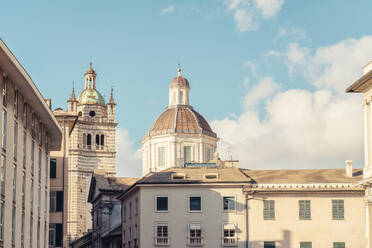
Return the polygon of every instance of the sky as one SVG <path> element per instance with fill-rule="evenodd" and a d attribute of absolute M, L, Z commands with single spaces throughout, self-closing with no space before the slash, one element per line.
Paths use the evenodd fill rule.
<path fill-rule="evenodd" d="M 83 87 L 83 75 L 91 60 L 97 75 L 97 87 L 107 101 L 112 86 L 117 104 L 117 170 L 119 176 L 141 176 L 141 139 L 153 122 L 165 109 L 168 103 L 168 87 L 172 78 L 177 75 L 177 63 L 181 64 L 183 76 L 190 80 L 190 104 L 206 118 L 220 139 L 218 146 L 220 157 L 238 159 L 242 168 L 264 169 L 345 168 L 345 160 L 354 160 L 354 167 L 363 167 L 363 116 L 361 102 L 362 95 L 356 94 L 346 94 L 345 89 L 362 75 L 362 67 L 372 60 L 372 14 L 372 1 L 239 0 L 117 1 L 59 1 L 41 0 L 37 1 L 7 1 L 2 4 L 2 20 L 0 24 L 0 36 L 25 68 L 45 98 L 51 98 L 53 108 L 66 108 L 73 81 L 78 95 Z"/>

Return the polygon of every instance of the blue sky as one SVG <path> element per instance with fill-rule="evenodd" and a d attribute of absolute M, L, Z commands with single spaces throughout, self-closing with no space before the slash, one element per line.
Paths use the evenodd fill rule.
<path fill-rule="evenodd" d="M 328 138 L 326 147 L 340 151 L 328 156 L 320 152 L 307 157 L 295 150 L 296 143 L 290 143 L 289 148 L 267 160 L 243 156 L 252 147 L 248 144 L 263 142 L 270 133 L 277 132 L 269 129 L 278 128 L 273 111 L 280 107 L 280 99 L 292 94 L 291 99 L 311 97 L 315 123 L 325 122 L 315 133 L 309 132 L 309 137 L 319 136 L 318 142 L 322 142 L 329 124 L 323 117 L 335 102 L 350 101 L 360 104 L 351 111 L 357 111 L 355 119 L 361 118 L 360 96 L 348 97 L 340 90 L 362 74 L 361 67 L 372 58 L 371 30 L 368 26 L 372 21 L 372 1 L 295 1 L 273 0 L 244 0 L 172 1 L 161 0 L 157 1 L 26 1 L 22 2 L 8 1 L 2 4 L 2 20 L 0 26 L 0 36 L 27 70 L 45 97 L 52 98 L 53 107 L 65 107 L 74 80 L 78 93 L 83 87 L 83 75 L 91 58 L 97 74 L 97 88 L 108 99 L 110 87 L 114 86 L 117 105 L 117 119 L 124 136 L 121 141 L 121 148 L 130 151 L 119 151 L 123 157 L 134 157 L 128 160 L 128 166 L 138 166 L 140 140 L 152 123 L 167 105 L 169 83 L 176 74 L 177 62 L 181 63 L 183 75 L 189 79 L 191 86 L 191 105 L 211 122 L 226 147 L 221 147 L 221 153 L 232 150 L 235 157 L 245 163 L 243 167 L 272 168 L 278 160 L 283 160 L 279 168 L 292 168 L 303 159 L 305 167 L 317 167 L 312 165 L 324 161 L 320 166 L 341 167 L 345 158 L 338 155 L 347 151 L 349 147 L 333 148 L 334 144 L 359 142 L 354 147 L 362 147 L 361 133 L 349 135 L 342 140 Z M 326 102 L 320 114 L 316 107 L 318 90 Z M 362 152 L 353 151 L 349 155 L 362 166 Z M 289 116 L 281 129 L 293 133 Z M 248 138 L 243 140 L 232 137 L 231 128 Z M 262 133 L 258 136 L 245 135 L 244 131 Z M 255 128 L 246 130 L 250 122 L 256 122 Z M 303 150 L 309 149 L 315 143 L 305 143 Z M 278 136 L 279 140 L 288 137 L 285 132 Z M 351 61 L 347 64 L 338 64 L 342 59 Z M 293 166 L 285 166 L 285 161 L 292 161 Z M 247 116 L 251 116 L 247 123 L 241 121 Z M 351 72 L 344 76 L 340 73 L 348 70 Z M 341 117 L 334 122 L 344 122 Z M 294 111 L 305 111 L 299 107 Z M 261 147 L 268 147 L 266 143 Z"/>

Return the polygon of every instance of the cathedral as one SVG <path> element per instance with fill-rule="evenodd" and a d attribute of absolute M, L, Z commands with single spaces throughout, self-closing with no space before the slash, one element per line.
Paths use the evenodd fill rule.
<path fill-rule="evenodd" d="M 70 241 L 82 236 L 84 232 L 91 228 L 91 208 L 87 201 L 88 189 L 90 182 L 91 175 L 94 169 L 100 169 L 105 170 L 108 175 L 114 176 L 116 172 L 115 167 L 116 159 L 115 136 L 116 131 L 115 104 L 112 90 L 107 104 L 96 86 L 96 81 L 97 75 L 90 62 L 88 70 L 84 73 L 84 88 L 76 99 L 74 87 L 70 97 L 67 102 L 67 110 L 57 108 L 53 112 L 63 130 L 63 137 L 61 151 L 51 153 L 51 168 L 55 168 L 54 178 L 50 178 L 51 192 L 51 201 L 55 201 L 58 206 L 50 211 L 50 225 L 52 244 L 54 238 L 55 247 L 63 246 L 64 248 Z"/>

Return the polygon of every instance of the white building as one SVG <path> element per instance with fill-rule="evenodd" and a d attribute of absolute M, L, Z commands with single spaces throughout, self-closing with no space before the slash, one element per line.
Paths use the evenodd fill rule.
<path fill-rule="evenodd" d="M 183 166 L 185 163 L 196 162 L 200 163 L 207 162 L 212 158 L 216 150 L 217 135 L 213 132 L 208 123 L 200 114 L 193 109 L 189 102 L 189 94 L 190 88 L 188 80 L 181 75 L 181 69 L 178 67 L 178 75 L 171 82 L 169 89 L 169 104 L 167 108 L 152 125 L 147 133 L 143 138 L 141 142 L 143 155 L 143 176 L 150 172 L 156 172 L 167 168 Z"/>
<path fill-rule="evenodd" d="M 49 151 L 60 150 L 62 132 L 58 122 L 29 75 L 7 47 L 0 38 L 0 75 L 1 101 L 0 106 L 1 116 L 0 135 L 1 133 L 0 163 L 0 248 L 17 247 L 47 247 L 48 242 L 49 210 Z"/>

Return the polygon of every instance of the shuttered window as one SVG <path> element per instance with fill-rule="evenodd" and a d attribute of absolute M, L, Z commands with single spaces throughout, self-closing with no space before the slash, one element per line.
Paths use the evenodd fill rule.
<path fill-rule="evenodd" d="M 273 200 L 264 200 L 263 203 L 264 204 L 263 211 L 264 220 L 271 220 L 275 219 L 275 201 Z"/>
<path fill-rule="evenodd" d="M 312 248 L 312 243 L 310 242 L 300 242 L 300 248 Z"/>
<path fill-rule="evenodd" d="M 344 218 L 344 200 L 332 200 L 332 216 L 333 220 L 343 220 Z"/>
<path fill-rule="evenodd" d="M 345 248 L 345 242 L 334 242 L 333 244 L 333 248 Z"/>
<path fill-rule="evenodd" d="M 264 244 L 264 248 L 275 248 L 276 247 L 275 242 L 276 241 L 265 241 Z"/>
<path fill-rule="evenodd" d="M 310 220 L 311 218 L 311 209 L 310 200 L 299 200 L 299 219 L 302 220 Z"/>

